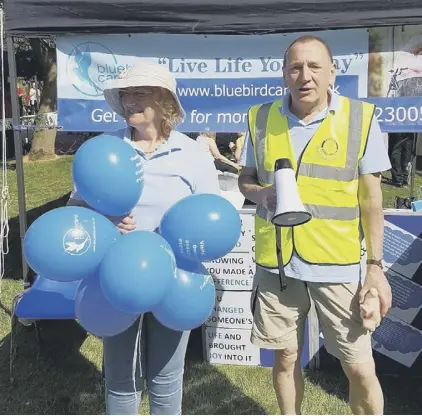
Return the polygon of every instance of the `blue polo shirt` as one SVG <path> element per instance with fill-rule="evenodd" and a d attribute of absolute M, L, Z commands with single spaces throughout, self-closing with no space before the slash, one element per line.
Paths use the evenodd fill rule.
<path fill-rule="evenodd" d="M 359 281 L 361 274 L 361 268 L 359 264 L 343 266 L 333 265 L 318 265 L 310 264 L 302 259 L 294 252 L 291 261 L 285 268 L 286 275 L 290 277 L 305 281 L 332 283 L 346 283 Z M 290 134 L 296 159 L 300 157 L 305 147 L 329 112 L 334 112 L 338 110 L 339 102 L 339 96 L 330 92 L 331 96 L 330 105 L 315 117 L 312 121 L 305 123 L 289 110 L 290 95 L 283 96 L 283 104 L 280 110 L 283 115 L 287 116 Z M 378 121 L 373 117 L 365 153 L 359 164 L 359 175 L 381 172 L 389 170 L 391 166 L 387 150 Z M 256 168 L 253 146 L 249 134 L 246 138 L 240 161 L 240 165 L 248 167 Z M 277 274 L 279 270 L 269 270 Z"/>
<path fill-rule="evenodd" d="M 158 227 L 161 220 L 166 211 L 179 200 L 191 194 L 208 193 L 220 195 L 220 191 L 217 171 L 212 160 L 209 159 L 200 146 L 196 142 L 180 132 L 174 131 L 170 134 L 169 139 L 158 148 L 148 159 L 143 151 L 137 147 L 131 139 L 130 128 L 115 131 L 113 135 L 120 137 L 130 144 L 142 158 L 144 170 L 144 187 L 140 199 L 131 213 L 136 219 L 137 230 L 154 230 Z M 70 198 L 76 200 L 83 200 L 75 187 Z M 116 224 L 120 221 L 121 217 L 107 217 Z"/>

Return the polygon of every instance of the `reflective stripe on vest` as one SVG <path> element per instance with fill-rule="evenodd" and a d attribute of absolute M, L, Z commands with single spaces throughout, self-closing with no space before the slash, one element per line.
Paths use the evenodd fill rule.
<path fill-rule="evenodd" d="M 358 263 L 360 259 L 359 209 L 357 196 L 358 174 L 358 163 L 363 155 L 374 111 L 373 105 L 340 97 L 340 106 L 335 115 L 330 115 L 323 121 L 306 147 L 300 159 L 298 170 L 288 131 L 288 123 L 286 117 L 280 114 L 281 101 L 252 107 L 249 112 L 249 127 L 255 153 L 258 180 L 264 187 L 274 183 L 274 174 L 271 162 L 281 157 L 290 157 L 296 173 L 298 186 L 305 208 L 314 216 L 310 222 L 294 229 L 283 229 L 283 260 L 285 264 L 289 262 L 293 251 L 293 240 L 297 253 L 310 263 L 342 264 Z M 270 221 L 273 214 L 261 206 L 257 206 L 255 221 L 256 233 L 256 260 L 258 264 L 268 267 L 276 267 L 275 231 Z M 315 155 L 315 148 L 324 137 L 333 139 L 337 147 L 336 157 L 340 160 L 334 162 Z M 325 245 L 314 249 L 306 248 L 306 242 Z M 344 124 L 349 126 L 344 130 Z M 308 146 L 312 149 L 307 152 Z"/>

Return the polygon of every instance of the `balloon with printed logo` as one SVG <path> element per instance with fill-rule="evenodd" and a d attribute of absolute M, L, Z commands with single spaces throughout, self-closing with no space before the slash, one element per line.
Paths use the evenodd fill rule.
<path fill-rule="evenodd" d="M 128 314 L 115 309 L 105 298 L 101 288 L 99 278 L 95 275 L 83 281 L 78 290 L 75 301 L 75 315 L 81 326 L 87 331 L 99 337 L 109 337 L 114 336 L 126 330 L 136 321 L 139 316 L 138 314 Z"/>
<path fill-rule="evenodd" d="M 72 206 L 57 208 L 47 212 L 35 220 L 28 229 L 24 238 L 23 253 L 28 264 L 35 272 L 48 279 L 59 281 L 68 281 L 81 280 L 95 273 L 105 253 L 121 236 L 116 227 L 104 216 L 88 208 Z"/>
<path fill-rule="evenodd" d="M 176 264 L 173 252 L 168 243 L 159 234 L 149 231 L 135 231 L 122 236 L 120 240 L 110 248 L 101 262 L 99 270 L 99 276 L 101 287 L 105 297 L 113 307 L 123 312 L 138 314 L 150 311 L 161 301 L 175 281 Z"/>
<path fill-rule="evenodd" d="M 160 223 L 159 232 L 168 242 L 174 251 L 176 258 L 183 257 L 189 260 L 199 262 L 215 260 L 222 257 L 231 251 L 239 240 L 241 229 L 241 222 L 239 214 L 235 207 L 226 199 L 214 194 L 194 194 L 177 201 L 165 214 Z"/>
<path fill-rule="evenodd" d="M 177 277 L 175 283 L 159 305 L 154 309 L 153 314 L 160 323 L 168 328 L 179 331 L 192 330 L 202 325 L 208 319 L 211 314 L 215 304 L 215 288 L 212 276 L 208 272 L 206 268 L 202 264 L 192 263 L 190 267 L 185 267 L 185 269 L 178 268 L 176 273 Z"/>
<path fill-rule="evenodd" d="M 77 190 L 83 199 L 88 205 L 104 215 L 115 216 L 127 215 L 138 202 L 143 190 L 143 168 L 141 159 L 131 144 L 118 137 L 107 134 L 103 134 L 90 139 L 79 148 L 75 155 L 73 163 L 73 179 Z"/>

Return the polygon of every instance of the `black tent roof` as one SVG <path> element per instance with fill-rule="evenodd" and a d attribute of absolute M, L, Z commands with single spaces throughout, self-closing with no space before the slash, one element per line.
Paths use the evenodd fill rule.
<path fill-rule="evenodd" d="M 5 0 L 6 18 L 6 29 L 10 35 L 40 36 L 50 34 L 54 35 L 70 33 L 132 33 L 141 32 L 223 34 L 256 34 L 325 29 L 422 24 L 422 0 L 290 0 L 122 0 Z"/>

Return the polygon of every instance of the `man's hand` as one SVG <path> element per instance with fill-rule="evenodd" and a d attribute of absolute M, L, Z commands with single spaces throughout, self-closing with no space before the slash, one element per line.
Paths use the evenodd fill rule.
<path fill-rule="evenodd" d="M 130 216 L 125 217 L 118 223 L 117 227 L 122 234 L 123 234 L 136 230 L 136 221 L 134 217 L 130 215 Z"/>
<path fill-rule="evenodd" d="M 370 290 L 371 288 L 375 288 L 377 290 L 380 301 L 380 309 L 381 317 L 384 317 L 388 312 L 392 305 L 392 295 L 391 288 L 386 277 L 380 267 L 376 265 L 367 265 L 367 271 L 366 278 L 362 288 L 359 294 L 359 303 L 363 304 L 366 295 Z"/>
<path fill-rule="evenodd" d="M 276 206 L 277 202 L 276 197 L 276 190 L 274 186 L 267 186 L 269 187 L 264 187 L 259 191 L 258 192 L 261 203 L 265 208 L 274 213 L 276 210 Z"/>
<path fill-rule="evenodd" d="M 261 186 L 257 178 L 257 172 L 255 168 L 247 167 L 243 167 L 240 174 L 239 179 L 239 188 L 242 194 L 248 199 L 258 205 L 262 205 L 271 212 L 275 213 L 276 209 L 276 190 L 274 186 L 270 186 L 266 187 Z"/>

